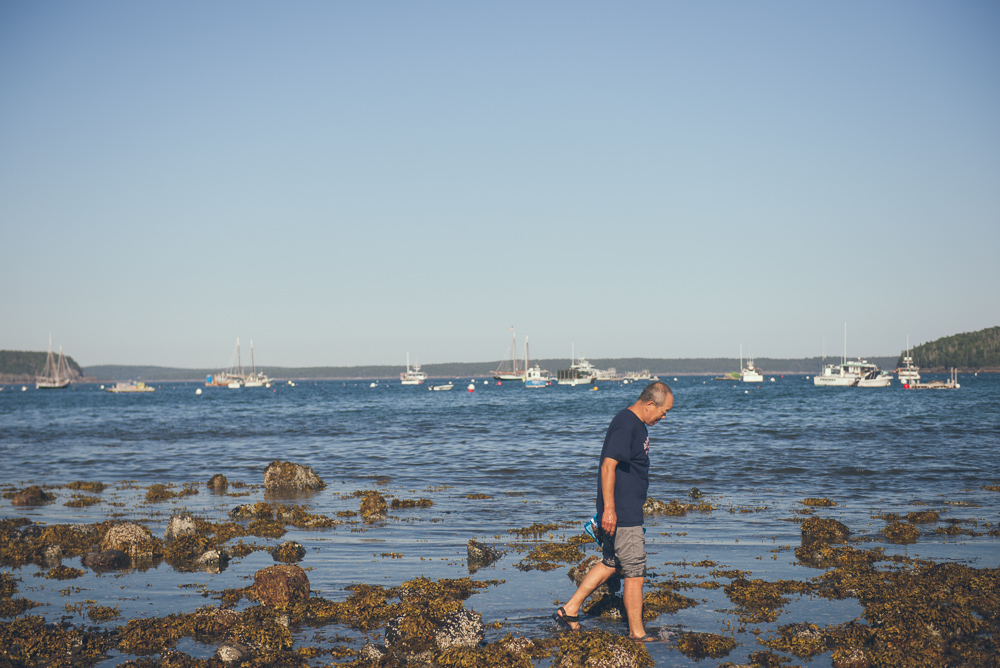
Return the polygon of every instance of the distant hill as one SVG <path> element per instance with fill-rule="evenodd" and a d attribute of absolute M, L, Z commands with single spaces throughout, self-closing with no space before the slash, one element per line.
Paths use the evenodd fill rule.
<path fill-rule="evenodd" d="M 606 358 L 590 360 L 599 369 L 615 368 L 622 373 L 647 370 L 662 377 L 691 374 L 717 375 L 739 370 L 739 360 L 735 358 L 628 358 L 610 359 Z M 86 368 L 87 376 L 106 381 L 142 380 L 147 381 L 202 381 L 209 375 L 217 373 L 218 369 L 189 369 L 149 366 L 100 365 Z M 263 370 L 274 379 L 396 379 L 403 370 L 402 365 L 370 365 L 349 367 L 267 367 Z M 420 369 L 435 378 L 489 377 L 499 362 L 426 364 Z M 755 365 L 766 374 L 813 374 L 821 369 L 823 361 L 820 357 L 799 359 L 755 358 Z M 569 367 L 569 358 L 531 360 L 552 372 Z M 870 357 L 866 358 L 884 368 L 895 368 L 895 357 Z"/>
<path fill-rule="evenodd" d="M 0 383 L 19 383 L 34 382 L 36 376 L 43 372 L 48 352 L 6 351 L 0 351 Z M 72 379 L 76 380 L 84 376 L 84 370 L 69 356 L 65 356 Z"/>
<path fill-rule="evenodd" d="M 954 368 L 965 371 L 976 371 L 985 370 L 1000 371 L 1000 325 L 969 333 L 963 333 L 941 338 L 934 341 L 916 346 L 912 350 L 913 363 L 926 371 L 945 371 Z M 900 356 L 897 364 L 901 365 L 905 350 Z"/>

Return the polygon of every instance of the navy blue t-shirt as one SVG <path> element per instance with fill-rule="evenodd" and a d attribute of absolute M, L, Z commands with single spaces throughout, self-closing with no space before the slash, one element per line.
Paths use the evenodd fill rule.
<path fill-rule="evenodd" d="M 649 451 L 648 431 L 646 425 L 630 410 L 626 408 L 619 412 L 611 422 L 607 431 L 600 457 L 600 462 L 609 457 L 618 461 L 615 480 L 615 504 L 618 526 L 641 526 L 643 522 L 642 507 L 645 501 L 648 487 Z M 597 501 L 598 523 L 604 510 L 603 492 L 601 487 L 599 466 Z"/>

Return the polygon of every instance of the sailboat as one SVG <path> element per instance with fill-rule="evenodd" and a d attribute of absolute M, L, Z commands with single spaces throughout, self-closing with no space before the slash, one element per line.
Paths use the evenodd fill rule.
<path fill-rule="evenodd" d="M 251 358 L 252 366 L 251 373 L 242 377 L 244 387 L 270 387 L 272 380 L 262 371 L 256 370 L 254 356 L 253 340 L 251 339 L 250 345 L 251 349 Z"/>
<path fill-rule="evenodd" d="M 508 369 L 506 359 L 500 362 L 497 369 L 490 372 L 497 381 L 523 381 L 526 377 L 526 370 L 519 370 L 516 358 L 516 335 L 512 326 L 510 330 L 512 334 L 511 353 L 511 365 Z"/>
<path fill-rule="evenodd" d="M 36 377 L 36 389 L 63 389 L 69 386 L 71 381 L 68 365 L 63 354 L 62 347 L 60 346 L 57 361 L 53 354 L 51 335 L 50 333 L 49 347 L 45 366 L 42 375 Z"/>

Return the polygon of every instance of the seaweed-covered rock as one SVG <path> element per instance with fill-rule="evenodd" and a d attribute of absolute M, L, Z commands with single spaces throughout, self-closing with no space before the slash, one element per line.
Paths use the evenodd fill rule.
<path fill-rule="evenodd" d="M 124 523 L 110 527 L 101 542 L 101 550 L 120 550 L 126 553 L 132 560 L 150 559 L 162 554 L 162 546 L 159 540 L 152 535 L 148 528 L 134 523 Z"/>
<path fill-rule="evenodd" d="M 181 536 L 194 535 L 197 533 L 197 526 L 195 520 L 190 514 L 182 513 L 175 513 L 168 521 L 167 525 L 164 532 L 164 539 L 167 543 L 171 543 L 177 538 Z"/>
<path fill-rule="evenodd" d="M 369 523 L 385 519 L 387 512 L 387 504 L 384 497 L 379 492 L 369 492 L 363 499 L 361 503 L 360 510 L 361 515 L 364 520 Z"/>
<path fill-rule="evenodd" d="M 264 472 L 264 478 L 265 488 L 269 490 L 322 490 L 327 486 L 315 473 L 311 467 L 301 465 L 290 462 L 275 460 L 267 466 Z"/>
<path fill-rule="evenodd" d="M 467 544 L 468 565 L 469 571 L 474 572 L 479 568 L 492 564 L 502 556 L 502 552 L 488 545 L 470 539 Z"/>
<path fill-rule="evenodd" d="M 475 647 L 484 639 L 485 631 L 481 615 L 461 607 L 438 621 L 430 615 L 404 615 L 393 619 L 388 622 L 385 629 L 385 642 L 386 648 L 409 659 L 419 659 L 426 650 L 441 650 L 457 647 Z M 425 637 L 433 636 L 433 646 L 428 648 Z"/>
<path fill-rule="evenodd" d="M 851 532 L 847 526 L 836 520 L 825 518 L 811 517 L 802 523 L 801 530 L 801 540 L 803 545 L 818 543 L 826 544 L 844 542 L 849 537 Z"/>
<path fill-rule="evenodd" d="M 256 572 L 254 576 L 254 583 L 251 589 L 252 596 L 262 604 L 274 607 L 281 607 L 298 602 L 307 600 L 309 596 L 309 581 L 304 570 L 296 565 L 281 564 L 269 567 Z"/>
<path fill-rule="evenodd" d="M 81 561 L 82 565 L 97 571 L 108 570 L 113 570 L 127 567 L 130 562 L 128 555 L 122 550 L 112 549 L 84 555 Z"/>
<path fill-rule="evenodd" d="M 299 543 L 295 541 L 287 541 L 282 543 L 271 551 L 272 558 L 276 561 L 287 563 L 295 563 L 302 560 L 306 555 L 306 549 Z"/>
<path fill-rule="evenodd" d="M 217 492 L 225 492 L 228 487 L 228 480 L 223 474 L 214 474 L 206 484 L 207 487 Z"/>
<path fill-rule="evenodd" d="M 13 496 L 10 503 L 15 506 L 35 506 L 47 504 L 55 500 L 55 495 L 44 491 L 40 486 L 31 486 L 22 490 Z"/>

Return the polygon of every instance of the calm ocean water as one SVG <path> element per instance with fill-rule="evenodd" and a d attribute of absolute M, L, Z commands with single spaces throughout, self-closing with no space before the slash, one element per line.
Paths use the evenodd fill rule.
<path fill-rule="evenodd" d="M 238 390 L 207 388 L 197 396 L 198 383 L 163 383 L 148 395 L 112 395 L 91 384 L 47 392 L 7 385 L 0 394 L 0 482 L 6 487 L 85 480 L 117 483 L 104 504 L 86 509 L 65 508 L 67 489 L 53 505 L 25 510 L 0 501 L 0 517 L 25 516 L 45 522 L 90 522 L 130 511 L 160 535 L 171 511 L 183 507 L 219 522 L 234 505 L 263 498 L 263 490 L 239 499 L 207 493 L 149 506 L 140 503 L 148 484 L 203 482 L 216 473 L 251 484 L 261 484 L 265 465 L 277 458 L 311 466 L 331 487 L 302 501 L 314 512 L 330 515 L 359 506 L 351 491 L 374 488 L 398 498 L 431 498 L 434 507 L 395 512 L 387 523 L 358 533 L 345 527 L 319 532 L 291 530 L 287 537 L 307 545 L 312 588 L 328 598 L 345 598 L 344 586 L 359 582 L 392 586 L 416 576 L 464 577 L 465 544 L 471 537 L 503 547 L 514 539 L 507 531 L 539 522 L 578 523 L 592 514 L 598 456 L 606 426 L 615 413 L 635 400 L 642 385 L 601 384 L 598 391 L 556 386 L 532 390 L 513 383 L 482 385 L 467 393 L 468 379 L 458 379 L 450 393 L 391 382 L 331 381 Z M 846 523 L 856 534 L 876 536 L 883 524 L 872 512 L 938 508 L 944 517 L 998 525 L 1000 494 L 980 488 L 1000 483 L 1000 377 L 961 375 L 959 391 L 818 388 L 799 375 L 751 386 L 691 376 L 663 378 L 675 392 L 675 409 L 651 429 L 651 497 L 682 500 L 696 486 L 719 508 L 711 513 L 649 520 L 650 569 L 662 574 L 678 570 L 663 564 L 712 558 L 722 566 L 753 571 L 753 577 L 804 579 L 818 574 L 793 563 L 794 555 L 758 557 L 777 546 L 798 546 L 798 525 L 789 521 L 804 497 L 828 497 L 839 504 L 821 513 Z M 255 570 L 274 562 L 259 551 L 215 575 L 177 573 L 168 566 L 129 575 L 126 595 L 105 576 L 92 575 L 74 581 L 91 601 L 119 606 L 128 618 L 193 610 L 207 602 L 182 585 L 196 581 L 213 590 L 245 586 Z M 512 552 L 474 577 L 507 581 L 471 598 L 466 605 L 508 626 L 502 631 L 536 636 L 553 633 L 548 617 L 556 600 L 565 601 L 573 591 L 565 570 L 521 572 L 513 567 L 524 555 Z M 1000 542 L 992 538 L 945 538 L 927 533 L 915 546 L 885 548 L 937 560 L 955 560 L 981 567 L 1000 564 Z M 718 633 L 728 601 L 713 593 L 700 605 L 656 623 Z M 26 577 L 38 567 L 21 568 L 22 595 L 51 605 L 34 611 L 56 620 L 65 613 L 57 584 Z M 799 601 L 787 614 L 802 606 L 813 623 L 840 623 L 860 614 L 856 602 Z M 659 665 L 695 665 L 676 651 L 661 645 L 650 650 Z M 751 635 L 728 659 L 735 661 L 757 648 Z M 201 657 L 214 650 L 186 640 L 180 649 Z M 488 494 L 490 499 L 468 500 L 472 493 Z M 132 657 L 113 657 L 109 665 Z"/>

